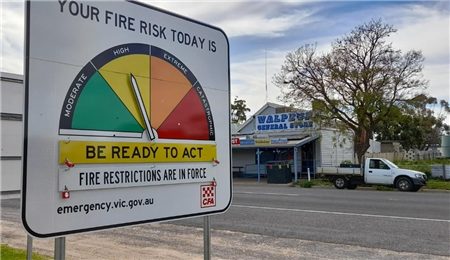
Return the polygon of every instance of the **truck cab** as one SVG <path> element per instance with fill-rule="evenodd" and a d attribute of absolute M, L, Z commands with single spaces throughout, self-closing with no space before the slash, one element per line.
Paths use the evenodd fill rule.
<path fill-rule="evenodd" d="M 405 169 L 401 169 L 393 163 L 386 159 L 382 158 L 367 158 L 365 162 L 364 173 L 364 179 L 365 183 L 370 184 L 389 185 L 393 185 L 397 188 L 402 191 L 407 191 L 417 189 L 427 184 L 427 178 L 425 174 L 421 172 L 410 170 Z"/>
<path fill-rule="evenodd" d="M 370 158 L 366 160 L 365 169 L 366 174 L 365 175 L 365 182 L 372 184 L 380 184 L 384 185 L 388 184 L 392 184 L 393 182 L 394 169 L 399 169 L 396 165 L 387 160 L 379 158 Z"/>

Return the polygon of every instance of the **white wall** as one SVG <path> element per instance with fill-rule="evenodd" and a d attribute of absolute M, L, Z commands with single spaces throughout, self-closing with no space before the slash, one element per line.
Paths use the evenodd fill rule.
<path fill-rule="evenodd" d="M 0 86 L 0 95 L 1 101 L 0 112 L 4 113 L 23 114 L 24 96 L 24 88 L 23 83 L 13 82 L 6 79 L 11 78 L 15 80 L 23 80 L 23 76 L 15 74 L 5 73 L 1 73 L 2 80 Z"/>
<path fill-rule="evenodd" d="M 0 169 L 1 169 L 1 180 L 0 188 L 1 186 L 1 191 L 17 191 L 21 189 L 21 160 L 2 160 Z"/>
<path fill-rule="evenodd" d="M 2 120 L 1 123 L 0 148 L 1 146 L 1 156 L 22 156 L 23 144 L 23 128 L 22 121 L 16 121 Z"/>
<path fill-rule="evenodd" d="M 381 153 L 381 142 L 376 141 L 372 140 L 368 140 L 370 141 L 370 146 L 368 150 L 366 151 L 369 153 Z"/>
<path fill-rule="evenodd" d="M 23 115 L 24 97 L 24 87 L 22 81 L 24 76 L 2 72 L 1 74 L 0 95 L 0 111 L 2 114 L 2 119 L 0 122 L 0 153 L 1 157 L 0 164 L 0 187 L 1 191 L 9 191 L 20 190 L 22 172 L 21 171 L 23 143 L 23 122 L 17 116 Z M 6 120 L 5 113 L 15 115 L 15 118 Z"/>
<path fill-rule="evenodd" d="M 273 107 L 270 106 L 268 107 L 262 111 L 259 115 L 269 115 L 274 114 L 276 113 L 276 109 Z"/>
<path fill-rule="evenodd" d="M 253 133 L 255 128 L 254 123 L 254 118 L 251 122 L 242 129 L 241 128 L 240 134 L 248 134 Z"/>
<path fill-rule="evenodd" d="M 322 164 L 324 166 L 339 166 L 343 160 L 354 161 L 353 142 L 349 137 L 344 137 L 338 132 L 330 130 L 320 130 L 321 135 L 320 144 L 320 148 Z"/>

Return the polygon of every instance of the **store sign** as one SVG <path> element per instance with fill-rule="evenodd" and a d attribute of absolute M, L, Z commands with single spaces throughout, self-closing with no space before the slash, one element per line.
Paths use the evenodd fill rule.
<path fill-rule="evenodd" d="M 241 141 L 240 139 L 240 144 L 241 146 L 250 145 L 255 145 L 255 139 L 242 139 Z"/>
<path fill-rule="evenodd" d="M 232 145 L 240 145 L 240 139 L 238 138 L 232 138 L 231 141 Z"/>
<path fill-rule="evenodd" d="M 285 144 L 289 141 L 288 140 L 287 138 L 277 138 L 275 139 L 270 139 L 270 144 Z"/>
<path fill-rule="evenodd" d="M 284 113 L 265 115 L 258 115 L 256 118 L 256 131 L 277 131 L 294 130 L 298 130 L 306 128 L 313 128 L 313 123 L 310 117 L 312 112 L 306 112 L 288 113 Z"/>
<path fill-rule="evenodd" d="M 53 1 L 26 1 L 25 90 L 23 177 L 21 202 L 22 206 L 22 222 L 29 235 L 42 238 L 56 237 L 127 226 L 221 213 L 227 210 L 231 203 L 232 193 L 231 157 L 229 47 L 227 37 L 221 29 L 135 1 Z"/>
<path fill-rule="evenodd" d="M 255 145 L 270 145 L 270 139 L 255 139 L 254 142 L 255 140 Z"/>

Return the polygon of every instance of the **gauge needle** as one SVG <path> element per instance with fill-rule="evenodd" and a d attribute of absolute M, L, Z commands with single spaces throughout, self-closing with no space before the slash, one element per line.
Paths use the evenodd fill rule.
<path fill-rule="evenodd" d="M 131 83 L 136 99 L 138 102 L 139 109 L 144 120 L 150 140 L 154 140 L 155 138 L 150 122 L 150 120 L 146 112 L 145 106 L 143 102 L 142 97 L 135 78 L 132 73 L 130 73 Z"/>

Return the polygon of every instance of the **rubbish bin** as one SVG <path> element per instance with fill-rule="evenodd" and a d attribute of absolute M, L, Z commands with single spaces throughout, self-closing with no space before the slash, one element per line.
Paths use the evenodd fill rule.
<path fill-rule="evenodd" d="M 267 181 L 269 183 L 277 183 L 284 184 L 292 182 L 292 175 L 289 163 L 284 161 L 272 161 L 266 163 Z"/>

